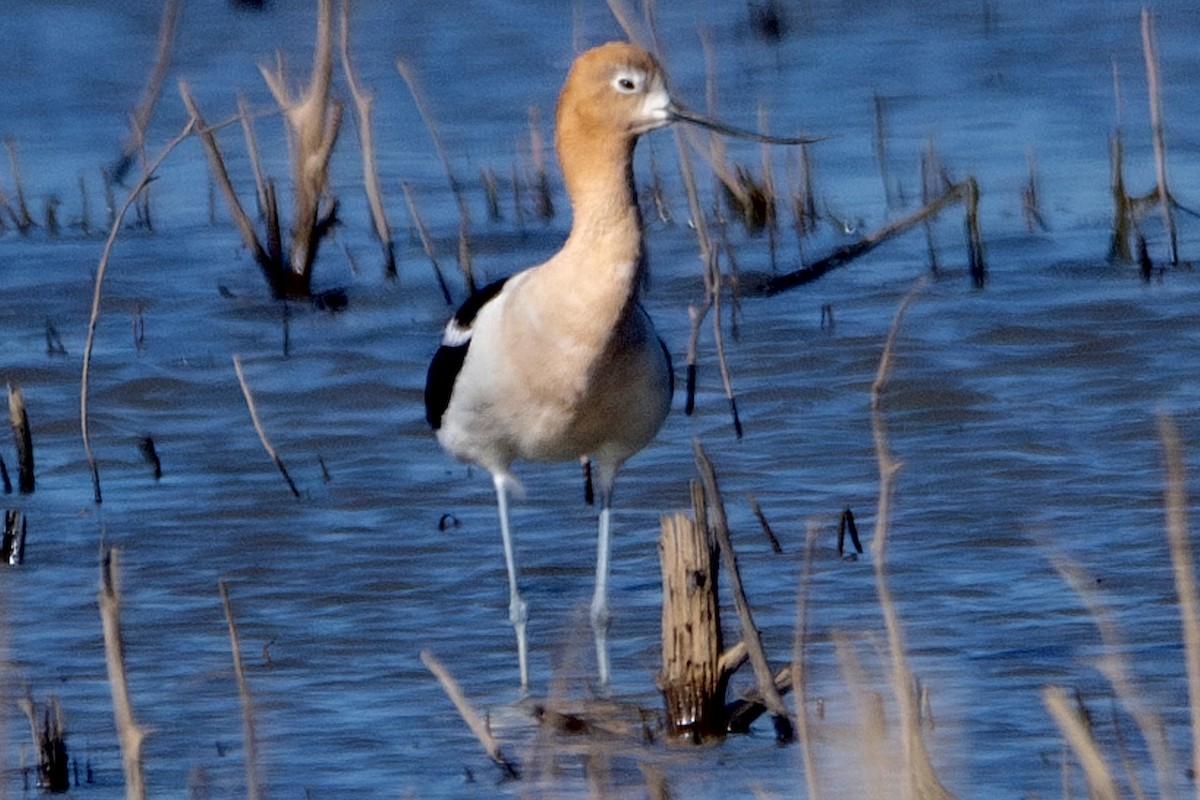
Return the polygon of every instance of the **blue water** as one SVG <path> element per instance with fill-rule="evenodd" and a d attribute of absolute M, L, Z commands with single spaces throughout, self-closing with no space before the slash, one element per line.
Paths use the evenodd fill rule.
<path fill-rule="evenodd" d="M 675 796 L 804 796 L 799 750 L 774 746 L 769 722 L 711 749 L 568 740 L 542 735 L 521 697 L 490 481 L 442 454 L 423 422 L 423 374 L 448 312 L 409 218 L 400 183 L 410 183 L 456 297 L 457 208 L 433 144 L 393 63 L 402 56 L 416 71 L 471 209 L 475 264 L 482 278 L 505 275 L 550 255 L 570 225 L 557 172 L 550 172 L 558 215 L 544 223 L 514 207 L 511 177 L 528 169 L 530 107 L 548 143 L 554 99 L 575 51 L 620 34 L 603 3 L 353 3 L 353 52 L 362 81 L 374 90 L 379 167 L 401 267 L 398 281 L 385 280 L 370 229 L 350 113 L 331 166 L 343 223 L 319 253 L 317 288 L 345 287 L 350 308 L 336 315 L 292 303 L 286 326 L 218 197 L 211 212 L 207 164 L 195 140 L 169 156 L 151 192 L 152 225 L 122 231 L 109 266 L 92 363 L 90 420 L 105 502 L 96 507 L 79 432 L 80 368 L 93 287 L 108 218 L 99 170 L 114 163 L 153 59 L 159 5 L 9 0 L 0 27 L 0 135 L 12 137 L 34 219 L 56 197 L 62 231 L 0 232 L 0 378 L 23 387 L 39 460 L 37 493 L 4 499 L 29 517 L 27 563 L 0 578 L 3 791 L 21 794 L 30 738 L 17 698 L 61 698 L 72 758 L 93 776 L 72 797 L 124 796 L 96 599 L 100 543 L 121 549 L 127 667 L 153 796 L 244 797 L 241 715 L 217 581 L 229 583 L 253 700 L 267 797 L 645 796 L 644 765 L 662 770 Z M 695 108 L 706 106 L 703 35 L 712 40 L 717 115 L 751 128 L 764 108 L 773 131 L 828 136 L 810 151 L 822 225 L 800 245 L 785 211 L 773 268 L 766 239 L 729 226 L 738 267 L 747 274 L 789 269 L 917 207 L 920 156 L 932 144 L 945 170 L 979 180 L 989 281 L 972 289 L 958 206 L 933 225 L 940 273 L 921 290 L 903 321 L 884 407 L 899 472 L 887 564 L 914 671 L 929 694 L 934 723 L 925 736 L 943 783 L 959 797 L 1062 797 L 1063 741 L 1039 697 L 1050 683 L 1081 692 L 1116 772 L 1113 690 L 1094 664 L 1105 653 L 1093 615 L 1053 567 L 1057 558 L 1085 568 L 1122 637 L 1139 696 L 1165 719 L 1182 792 L 1189 742 L 1183 647 L 1165 536 L 1157 413 L 1175 415 L 1193 475 L 1200 446 L 1196 358 L 1200 285 L 1191 267 L 1169 268 L 1145 285 L 1132 266 L 1109 264 L 1109 136 L 1121 125 L 1132 194 L 1155 185 L 1136 3 L 807 3 L 785 5 L 786 29 L 777 42 L 755 33 L 749 4 L 656 3 L 665 60 L 677 93 Z M 851 506 L 869 545 L 879 484 L 869 420 L 870 386 L 896 306 L 929 270 L 926 238 L 918 228 L 809 286 L 768 299 L 747 296 L 723 327 L 745 438 L 734 438 L 707 322 L 701 339 L 697 414 L 684 417 L 681 396 L 658 441 L 630 462 L 618 482 L 613 577 L 613 698 L 624 708 L 659 709 L 658 515 L 687 508 L 693 436 L 705 443 L 719 471 L 748 592 L 773 665 L 790 658 L 805 529 L 819 526 L 808 605 L 808 693 L 824 796 L 862 796 L 866 772 L 857 702 L 880 690 L 888 723 L 895 724 L 871 554 L 845 562 L 833 551 L 837 514 Z M 514 522 L 529 604 L 534 701 L 562 695 L 579 705 L 593 672 L 587 623 L 595 518 L 580 502 L 577 466 L 523 466 L 526 498 L 515 505 Z M 309 62 L 314 14 L 308 3 L 272 3 L 261 13 L 187 3 L 147 148 L 155 154 L 186 122 L 175 84 L 184 79 L 211 122 L 235 114 L 238 92 L 265 113 L 272 103 L 257 69 L 282 48 L 297 80 Z M 689 307 L 704 296 L 671 134 L 655 133 L 640 145 L 637 172 L 643 188 L 660 171 L 672 223 L 648 215 L 652 281 L 645 300 L 679 365 L 687 348 Z M 1199 20 L 1189 2 L 1156 5 L 1170 176 L 1180 202 L 1195 205 L 1200 173 Z M 455 674 L 527 777 L 503 784 L 418 656 L 434 652 Z M 266 430 L 303 495 L 294 500 L 257 440 L 232 366 L 240 356 Z M 284 182 L 287 149 L 277 116 L 255 122 L 267 170 Z M 1116 717 L 1141 783 L 1160 794 L 1132 719 L 1121 709 Z M 1046 230 L 1028 231 L 1020 208 L 1032 152 Z M 244 199 L 254 190 L 236 126 L 220 136 Z M 834 650 L 837 635 L 853 642 L 870 686 L 846 679 Z M 503 219 L 488 221 L 480 170 L 497 173 Z M 1158 214 L 1143 219 L 1150 254 L 1161 267 L 1168 251 Z M 753 492 L 786 551 L 774 556 L 749 507 Z M 794 153 L 770 152 L 778 185 L 796 186 Z M 875 156 L 875 96 L 885 108 L 886 171 Z M 1184 259 L 1200 250 L 1195 219 L 1179 216 Z M 165 473 L 155 481 L 137 446 L 152 435 Z M 729 158 L 759 169 L 758 145 L 729 143 Z M 47 321 L 61 334 L 67 355 L 46 353 Z M 0 185 L 13 200 L 14 176 L 2 167 Z M 1077 766 L 1069 767 L 1074 796 L 1085 792 Z"/>

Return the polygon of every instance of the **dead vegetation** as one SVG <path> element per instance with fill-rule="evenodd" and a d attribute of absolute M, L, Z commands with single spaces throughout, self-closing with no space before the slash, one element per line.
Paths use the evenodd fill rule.
<path fill-rule="evenodd" d="M 693 488 L 693 513 L 663 517 L 664 620 L 661 725 L 656 711 L 605 708 L 598 717 L 549 703 L 538 710 L 552 736 L 583 736 L 600 743 L 586 756 L 600 775 L 613 737 L 636 753 L 661 730 L 690 741 L 719 739 L 731 730 L 744 732 L 764 712 L 773 716 L 778 739 L 799 739 L 810 799 L 823 793 L 818 774 L 821 723 L 805 690 L 805 596 L 812 558 L 805 558 L 794 650 L 787 666 L 772 665 L 757 638 L 747 592 L 735 591 L 743 641 L 724 648 L 715 598 L 694 591 L 697 583 L 715 586 L 721 560 L 731 582 L 740 580 L 712 464 L 697 443 L 696 461 L 705 488 Z M 820 205 L 809 146 L 802 147 L 792 165 L 798 174 L 786 199 L 779 197 L 769 148 L 763 147 L 761 167 L 716 168 L 726 162 L 715 138 L 707 148 L 679 136 L 679 163 L 702 268 L 702 298 L 688 308 L 692 323 L 687 353 L 687 411 L 694 409 L 702 323 L 708 318 L 735 433 L 743 430 L 725 348 L 725 310 L 743 297 L 771 296 L 812 282 L 919 225 L 929 241 L 931 273 L 938 272 L 930 222 L 951 205 L 962 205 L 971 280 L 982 289 L 987 270 L 978 212 L 981 190 L 973 178 L 952 181 L 938 165 L 932 146 L 922 161 L 922 206 L 810 262 L 804 255 L 814 232 L 837 221 Z M 148 184 L 177 144 L 196 133 L 243 241 L 263 271 L 275 298 L 309 298 L 318 250 L 337 222 L 338 203 L 329 186 L 329 165 L 342 121 L 342 105 L 332 97 L 332 1 L 320 2 L 317 55 L 308 85 L 295 97 L 284 80 L 282 60 L 262 73 L 284 116 L 292 162 L 292 223 L 286 234 L 274 180 L 263 174 L 253 127 L 255 112 L 243 103 L 236 119 L 214 126 L 206 122 L 185 84 L 179 87 L 191 117 L 180 134 L 153 159 L 147 158 L 145 132 L 167 68 L 178 2 L 166 4 L 159 56 L 132 127 L 128 162 L 140 164 L 141 178 L 119 208 L 105 180 L 110 229 L 97 274 L 82 377 L 81 426 L 97 502 L 101 502 L 99 474 L 88 431 L 88 378 L 104 273 L 125 216 L 131 207 L 149 224 Z M 888 730 L 870 678 L 848 639 L 837 641 L 839 660 L 859 708 L 862 737 L 878 755 L 868 766 L 871 797 L 892 797 L 891 767 L 899 763 L 907 798 L 948 798 L 924 744 L 925 704 L 905 656 L 903 631 L 887 581 L 886 549 L 892 482 L 898 466 L 888 451 L 882 411 L 899 313 L 872 389 L 872 416 L 880 467 L 880 496 L 873 547 L 877 596 L 884 615 L 896 730 Z M 1154 190 L 1136 198 L 1126 192 L 1123 137 L 1119 125 L 1111 140 L 1113 227 L 1110 255 L 1114 260 L 1133 261 L 1135 246 L 1147 279 L 1153 271 L 1142 223 L 1155 208 L 1162 213 L 1170 264 L 1180 264 L 1174 212 L 1182 209 L 1169 189 L 1152 16 L 1143 13 L 1142 34 L 1150 94 L 1156 177 Z M 1161 431 L 1168 462 L 1168 528 L 1183 622 L 1192 725 L 1200 726 L 1200 641 L 1178 436 L 1166 418 Z M 100 607 L 128 798 L 145 796 L 141 748 L 145 734 L 134 718 L 123 663 L 116 550 L 103 563 Z M 1043 700 L 1085 773 L 1093 797 L 1120 797 L 1119 759 L 1104 754 L 1081 698 L 1062 687 L 1047 687 Z M 370 93 L 357 82 L 349 49 L 349 4 L 342 4 L 341 61 L 353 99 L 363 160 L 363 185 L 388 276 L 396 275 L 395 249 L 374 157 Z M 766 276 L 733 269 L 727 219 L 735 220 L 748 235 L 768 234 L 774 266 L 780 209 L 791 207 L 800 267 Z M 1137 695 L 1126 664 L 1115 657 L 1103 665 L 1118 700 L 1134 716 L 1162 788 L 1171 785 L 1173 769 L 1159 719 Z M 536 112 L 530 112 L 530 164 L 511 180 L 519 226 L 524 186 L 536 217 L 549 220 L 554 213 Z M 221 152 L 217 134 L 235 122 L 240 125 L 253 170 L 257 216 L 244 209 Z M 460 211 L 458 259 L 466 287 L 472 287 L 469 207 L 412 75 L 401 68 L 434 140 Z M 5 142 L 15 194 L 0 193 L 0 218 L 24 234 L 36 229 L 21 176 L 16 141 Z M 253 718 L 226 587 L 221 584 L 246 719 L 247 783 L 256 792 Z M 903 204 L 886 146 L 886 105 L 876 97 L 878 157 L 888 208 Z M 453 295 L 437 263 L 435 241 L 418 212 L 409 185 L 402 185 L 411 216 L 447 304 Z M 519 778 L 518 766 L 478 719 L 470 725 L 505 776 Z M 1039 201 L 1033 153 L 1021 207 L 1030 228 L 1046 228 Z M 233 361 L 255 428 L 294 496 L 301 496 L 263 432 L 238 359 Z M 639 762 L 650 796 L 669 797 L 669 781 L 652 754 Z M 756 692 L 732 701 L 726 697 L 730 676 L 748 661 L 755 674 Z M 691 155 L 696 152 L 714 168 L 716 190 L 707 204 L 697 186 Z M 25 518 L 18 513 L 6 527 L 4 556 L 23 552 Z M 489 171 L 483 175 L 490 220 L 502 219 L 498 179 Z M 20 491 L 33 491 L 32 443 L 18 461 Z M 65 731 L 57 704 L 45 711 L 46 734 Z M 430 656 L 426 663 L 454 698 L 450 673 Z M 42 227 L 58 231 L 58 201 L 46 204 Z M 662 220 L 672 218 L 658 180 L 652 198 Z M 81 229 L 91 228 L 86 189 L 80 177 Z M 837 553 L 846 530 L 858 541 L 852 514 L 842 515 Z M 1117 635 L 1100 611 L 1092 611 L 1107 640 Z M 796 702 L 790 711 L 781 698 L 790 690 Z M 1199 743 L 1190 768 L 1200 774 Z M 1137 778 L 1125 769 L 1123 781 L 1135 785 Z M 810 555 L 818 528 L 806 540 Z"/>

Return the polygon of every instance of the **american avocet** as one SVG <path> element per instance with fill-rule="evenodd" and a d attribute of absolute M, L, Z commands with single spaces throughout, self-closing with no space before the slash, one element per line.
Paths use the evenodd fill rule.
<path fill-rule="evenodd" d="M 692 115 L 670 99 L 659 64 L 648 52 L 629 44 L 613 42 L 590 50 L 576 58 L 559 99 L 556 116 L 556 148 L 573 213 L 572 229 L 561 250 L 544 263 L 488 285 L 469 298 L 450 320 L 428 372 L 425 394 L 427 417 L 444 449 L 491 472 L 496 493 L 510 592 L 509 618 L 516 631 L 521 684 L 528 686 L 526 625 L 527 606 L 521 595 L 508 510 L 509 493 L 517 483 L 509 468 L 518 459 L 552 462 L 589 457 L 595 467 L 600 503 L 595 589 L 590 611 L 601 685 L 609 683 L 607 590 L 614 477 L 622 464 L 651 441 L 667 416 L 673 392 L 672 360 L 638 298 L 644 267 L 642 225 L 633 181 L 632 156 L 639 135 L 683 119 L 725 132 L 746 135 Z"/>

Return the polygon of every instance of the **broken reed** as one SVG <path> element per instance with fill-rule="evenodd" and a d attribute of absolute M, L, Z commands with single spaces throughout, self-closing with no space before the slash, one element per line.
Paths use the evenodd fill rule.
<path fill-rule="evenodd" d="M 8 402 L 10 421 L 13 433 L 17 456 L 18 472 L 18 489 L 21 494 L 31 494 L 35 489 L 34 457 L 32 439 L 23 393 L 18 384 L 8 383 Z"/>
<path fill-rule="evenodd" d="M 420 87 L 410 66 L 401 59 L 397 59 L 396 68 L 409 89 L 419 114 L 424 122 L 447 177 L 448 182 L 458 208 L 460 219 L 457 256 L 459 265 L 467 295 L 474 293 L 477 287 L 473 270 L 470 240 L 470 213 L 464 194 L 452 168 L 446 149 Z"/>
<path fill-rule="evenodd" d="M 1114 61 L 1113 74 L 1114 95 L 1117 109 L 1117 125 L 1110 139 L 1111 190 L 1114 204 L 1112 235 L 1109 250 L 1109 259 L 1127 264 L 1135 260 L 1131 240 L 1137 241 L 1138 251 L 1136 255 L 1143 278 L 1148 280 L 1152 274 L 1152 264 L 1139 223 L 1141 216 L 1157 206 L 1162 216 L 1168 247 L 1168 257 L 1172 265 L 1179 265 L 1178 234 L 1174 211 L 1185 210 L 1170 192 L 1166 160 L 1166 147 L 1163 120 L 1163 106 L 1154 18 L 1147 9 L 1143 9 L 1140 21 L 1142 47 L 1147 83 L 1150 123 L 1155 165 L 1156 187 L 1144 196 L 1130 196 L 1124 176 L 1124 145 L 1121 121 L 1122 107 L 1119 75 Z"/>
<path fill-rule="evenodd" d="M 212 173 L 245 244 L 261 268 L 274 296 L 280 299 L 311 297 L 312 273 L 319 245 L 336 222 L 338 201 L 330 196 L 328 174 L 329 161 L 340 130 L 343 108 L 341 102 L 331 98 L 332 64 L 332 0 L 319 0 L 314 64 L 307 85 L 296 98 L 287 86 L 280 54 L 274 71 L 260 65 L 260 72 L 283 114 L 291 154 L 293 202 L 289 246 L 286 251 L 273 181 L 264 177 L 259 170 L 251 128 L 243 119 L 243 128 L 252 157 L 261 216 L 264 224 L 265 245 L 238 197 L 214 134 L 218 126 L 207 125 L 185 82 L 179 84 L 180 93 L 202 143 Z"/>
<path fill-rule="evenodd" d="M 350 0 L 343 0 L 342 5 L 340 36 L 340 48 L 343 71 L 354 102 L 357 118 L 360 149 L 363 165 L 364 191 L 367 197 L 375 233 L 383 251 L 385 277 L 393 279 L 397 277 L 396 256 L 390 225 L 385 212 L 375 156 L 372 116 L 373 96 L 360 85 L 350 57 L 349 38 Z"/>
<path fill-rule="evenodd" d="M 67 733 L 64 715 L 58 697 L 51 696 L 42 711 L 40 722 L 38 710 L 27 690 L 27 694 L 18 702 L 30 725 L 33 744 L 38 756 L 37 771 L 38 775 L 37 786 L 44 791 L 54 793 L 67 792 L 70 788 L 70 764 L 66 742 Z"/>

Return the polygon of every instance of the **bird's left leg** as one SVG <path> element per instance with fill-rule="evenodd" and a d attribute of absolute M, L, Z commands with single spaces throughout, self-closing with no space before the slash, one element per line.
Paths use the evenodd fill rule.
<path fill-rule="evenodd" d="M 607 636 L 610 624 L 610 617 L 607 599 L 607 592 L 611 547 L 611 513 L 613 482 L 612 472 L 601 465 L 599 482 L 601 506 L 599 516 L 599 530 L 598 539 L 595 589 L 590 611 L 590 619 L 594 634 L 599 679 L 601 686 L 607 687 L 610 679 L 610 666 L 607 644 Z"/>

